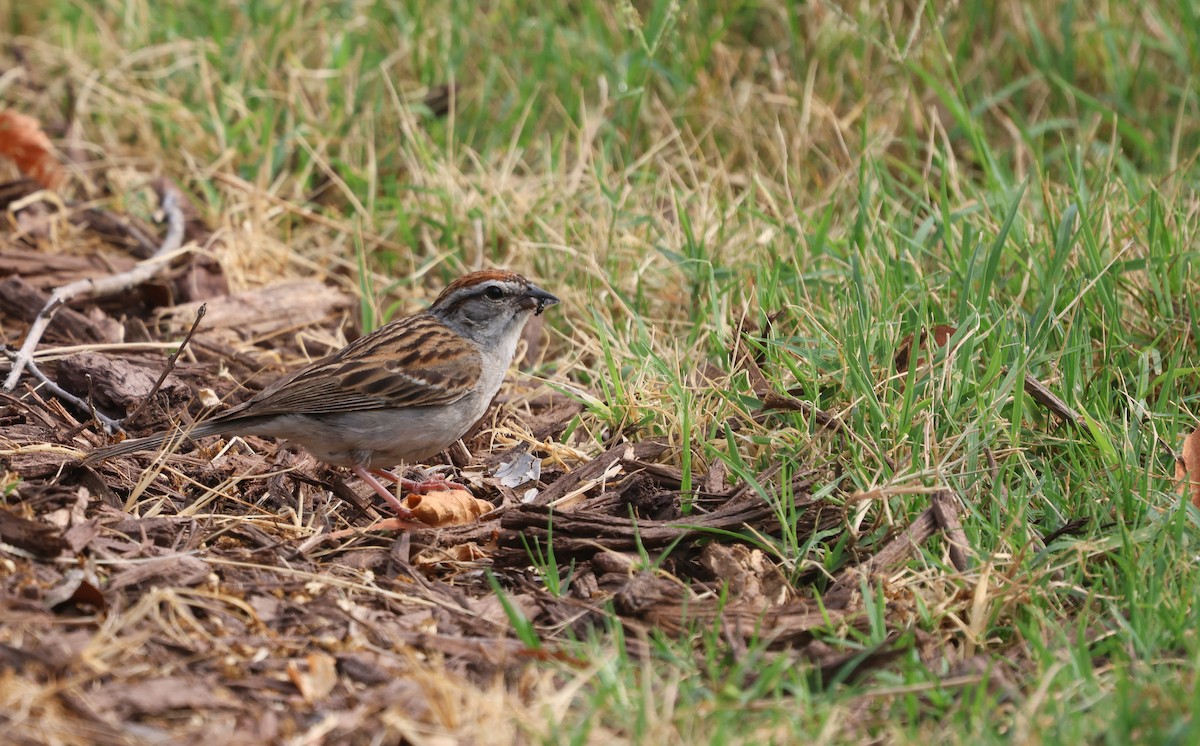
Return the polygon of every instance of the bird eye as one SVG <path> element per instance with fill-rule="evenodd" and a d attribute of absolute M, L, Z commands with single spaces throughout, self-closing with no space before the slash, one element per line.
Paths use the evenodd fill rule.
<path fill-rule="evenodd" d="M 489 286 L 484 292 L 485 297 L 490 300 L 497 301 L 501 299 L 504 294 L 502 289 L 497 286 Z"/>

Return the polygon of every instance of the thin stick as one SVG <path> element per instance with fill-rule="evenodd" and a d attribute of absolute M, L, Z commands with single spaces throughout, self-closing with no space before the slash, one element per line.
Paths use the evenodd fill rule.
<path fill-rule="evenodd" d="M 121 421 L 122 426 L 132 423 L 141 412 L 153 398 L 158 391 L 168 375 L 172 372 L 176 365 L 179 356 L 187 346 L 197 329 L 206 312 L 206 304 L 202 304 L 198 309 L 193 324 L 183 339 L 179 347 L 170 355 L 164 368 L 148 394 L 141 401 L 136 408 Z"/>
<path fill-rule="evenodd" d="M 168 228 L 162 243 L 152 258 L 136 265 L 128 271 L 103 278 L 80 280 L 55 289 L 31 325 L 25 341 L 13 360 L 13 367 L 3 385 L 3 390 L 9 392 L 14 390 L 25 370 L 34 370 L 32 363 L 35 349 L 59 308 L 79 295 L 97 296 L 110 294 L 126 290 L 149 280 L 164 270 L 171 255 L 181 247 L 184 231 L 184 219 L 180 204 L 180 194 L 173 185 L 165 185 L 160 195 L 161 206 L 166 216 Z"/>
<path fill-rule="evenodd" d="M 90 373 L 86 374 L 88 384 L 88 394 L 87 403 L 89 407 L 89 418 L 75 425 L 66 433 L 65 440 L 73 440 L 77 435 L 85 430 L 94 422 L 98 420 L 96 407 L 94 401 L 94 382 Z M 105 431 L 112 435 L 115 431 L 110 428 Z"/>
<path fill-rule="evenodd" d="M 933 494 L 931 506 L 935 518 L 944 531 L 948 548 L 949 559 L 955 568 L 960 572 L 966 572 L 970 567 L 970 560 L 968 554 L 971 550 L 971 546 L 962 527 L 959 514 L 961 509 L 956 499 L 947 491 L 941 491 Z"/>
<path fill-rule="evenodd" d="M 1027 373 L 1024 378 L 1024 390 L 1033 399 L 1048 409 L 1060 418 L 1082 428 L 1086 428 L 1086 422 L 1080 414 L 1071 408 L 1038 379 Z"/>
<path fill-rule="evenodd" d="M 45 389 L 58 398 L 70 404 L 86 415 L 93 416 L 101 422 L 111 434 L 120 429 L 120 422 L 95 409 L 87 402 L 62 388 L 43 374 L 33 361 L 29 360 L 26 364 L 26 368 L 30 373 Z M 3 354 L 15 362 L 18 354 L 7 349 L 3 349 Z"/>

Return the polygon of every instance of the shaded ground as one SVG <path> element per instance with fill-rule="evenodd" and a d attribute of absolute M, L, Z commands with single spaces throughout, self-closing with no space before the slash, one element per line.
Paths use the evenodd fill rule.
<path fill-rule="evenodd" d="M 532 699 L 590 665 L 573 654 L 571 642 L 621 623 L 628 652 L 645 655 L 650 630 L 681 636 L 699 629 L 718 629 L 732 657 L 760 638 L 812 665 L 815 677 L 844 677 L 863 672 L 914 645 L 933 662 L 943 641 L 910 633 L 875 649 L 837 651 L 814 639 L 814 632 L 867 626 L 858 594 L 862 577 L 892 568 L 942 528 L 959 538 L 957 502 L 940 494 L 913 525 L 860 547 L 847 534 L 847 508 L 809 496 L 821 475 L 791 463 L 756 476 L 779 495 L 781 474 L 791 481 L 787 506 L 765 498 L 718 464 L 692 477 L 688 493 L 670 440 L 612 441 L 601 448 L 563 436 L 582 407 L 571 398 L 523 379 L 508 384 L 487 416 L 443 464 L 496 510 L 468 525 L 399 531 L 368 528 L 387 515 L 364 486 L 296 451 L 258 438 L 185 444 L 169 454 L 143 453 L 83 469 L 77 457 L 109 437 L 82 412 L 43 392 L 28 375 L 0 407 L 0 457 L 6 494 L 0 516 L 0 703 L 10 714 L 15 740 L 108 743 L 166 739 L 178 743 L 220 737 L 261 742 L 296 736 L 341 741 L 359 733 L 408 738 L 449 731 L 483 740 L 511 741 L 522 733 L 506 701 Z M 202 413 L 200 401 L 239 400 L 290 367 L 352 338 L 354 299 L 314 279 L 230 297 L 218 265 L 191 253 L 175 261 L 168 275 L 115 297 L 90 300 L 60 311 L 40 346 L 38 363 L 50 378 L 115 417 L 152 398 L 127 427 L 136 436 Z M 0 292 L 4 343 L 16 348 L 49 290 L 68 281 L 127 267 L 158 231 L 125 216 L 72 207 L 59 214 L 36 201 L 17 211 L 26 221 L 0 236 Z M 759 548 L 781 534 L 781 519 L 800 541 L 843 542 L 846 560 L 832 577 L 815 567 L 789 580 Z M 171 373 L 158 385 L 166 356 L 191 326 L 202 301 L 208 312 Z M 6 208 L 35 190 L 28 182 L 0 186 Z M 950 542 L 947 556 L 960 567 L 968 562 L 962 542 Z M 212 238 L 193 220 L 186 240 L 201 246 Z M 910 612 L 902 601 L 892 611 L 899 631 Z M 773 394 L 775 408 L 805 409 L 804 405 Z M 837 421 L 813 412 L 836 442 Z M 537 326 L 526 340 L 538 350 Z"/>

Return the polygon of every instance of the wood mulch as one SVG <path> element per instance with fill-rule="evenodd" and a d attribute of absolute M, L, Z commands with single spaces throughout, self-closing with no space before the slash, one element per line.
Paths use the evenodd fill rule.
<path fill-rule="evenodd" d="M 454 687 L 494 688 L 497 677 L 519 698 L 523 674 L 535 665 L 572 671 L 585 667 L 569 641 L 611 628 L 613 614 L 627 630 L 621 641 L 633 655 L 648 655 L 648 632 L 679 636 L 717 627 L 733 656 L 757 640 L 812 664 L 815 675 L 844 678 L 887 663 L 903 645 L 856 651 L 832 650 L 819 636 L 868 626 L 859 596 L 864 576 L 885 576 L 936 535 L 949 536 L 948 554 L 957 565 L 969 562 L 954 498 L 939 493 L 919 518 L 865 546 L 849 538 L 847 508 L 812 496 L 823 475 L 796 463 L 757 476 L 777 494 L 786 473 L 795 507 L 786 514 L 717 463 L 685 480 L 670 440 L 616 438 L 600 447 L 563 437 L 582 407 L 569 397 L 522 382 L 508 384 L 485 419 L 442 464 L 496 509 L 473 524 L 396 531 L 370 527 L 388 515 L 365 486 L 289 447 L 257 438 L 182 444 L 171 454 L 142 453 L 82 468 L 77 459 L 108 438 L 87 414 L 48 395 L 27 375 L 17 390 L 0 397 L 0 722 L 9 722 L 14 741 L 76 743 L 197 742 L 218 736 L 242 743 L 319 736 L 331 743 L 390 733 L 385 742 L 453 730 L 468 715 L 446 705 Z M 154 285 L 60 309 L 39 347 L 38 363 L 49 378 L 114 417 L 152 398 L 128 429 L 137 436 L 200 416 L 206 400 L 239 400 L 308 356 L 319 356 L 352 334 L 355 299 L 320 281 L 285 282 L 249 293 L 229 294 L 217 264 L 189 253 Z M 51 289 L 66 282 L 129 267 L 157 227 L 94 208 L 73 208 L 53 230 L 30 219 L 7 223 L 0 234 L 0 341 L 15 349 Z M 761 548 L 783 532 L 782 519 L 801 541 L 843 542 L 847 560 L 831 575 L 814 568 L 787 576 Z M 156 387 L 167 352 L 189 329 L 201 302 L 208 313 L 173 371 Z M 0 210 L 33 191 L 32 185 L 0 184 Z M 554 595 L 537 570 L 552 559 L 565 581 Z M 535 646 L 513 631 L 517 613 L 540 634 Z M 192 222 L 188 239 L 203 246 L 212 238 Z M 775 408 L 802 409 L 776 397 Z M 515 467 L 537 461 L 541 473 Z"/>

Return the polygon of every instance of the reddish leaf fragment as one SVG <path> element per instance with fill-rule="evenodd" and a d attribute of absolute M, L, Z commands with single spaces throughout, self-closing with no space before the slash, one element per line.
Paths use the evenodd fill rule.
<path fill-rule="evenodd" d="M 1176 463 L 1176 478 L 1181 481 L 1178 488 L 1181 495 L 1190 495 L 1192 503 L 1200 509 L 1200 428 L 1197 428 L 1185 439 L 1181 457 Z"/>
<path fill-rule="evenodd" d="M 327 697 L 333 689 L 337 682 L 336 662 L 334 658 L 322 652 L 314 652 L 307 655 L 307 670 L 302 670 L 296 661 L 289 661 L 287 668 L 288 677 L 300 692 L 305 701 L 311 704 Z"/>
<path fill-rule="evenodd" d="M 51 142 L 42 130 L 39 123 L 35 118 L 24 115 L 12 110 L 2 110 L 0 114 L 0 155 L 12 160 L 24 174 L 33 178 L 44 187 L 51 190 L 56 190 L 66 181 L 66 173 L 53 153 Z"/>
<path fill-rule="evenodd" d="M 933 345 L 940 347 L 945 346 L 957 331 L 955 327 L 947 325 L 936 325 L 930 333 L 922 330 L 916 346 L 916 353 L 913 355 L 913 334 L 907 335 L 901 343 L 895 355 L 894 360 L 897 372 L 904 372 L 908 370 L 911 362 L 916 365 L 921 365 L 926 358 L 920 353 L 928 347 L 927 343 L 931 340 Z"/>

